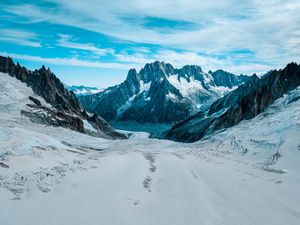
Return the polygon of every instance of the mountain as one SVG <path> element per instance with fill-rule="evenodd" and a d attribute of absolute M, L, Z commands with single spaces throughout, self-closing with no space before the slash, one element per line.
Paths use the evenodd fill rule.
<path fill-rule="evenodd" d="M 73 93 L 77 96 L 85 95 L 89 95 L 98 93 L 102 91 L 103 90 L 96 87 L 91 87 L 80 85 L 81 86 L 71 85 L 72 86 L 67 85 L 66 88 L 70 91 L 75 92 Z"/>
<path fill-rule="evenodd" d="M 216 86 L 224 86 L 229 88 L 233 88 L 240 85 L 245 82 L 248 81 L 249 77 L 250 76 L 245 75 L 241 75 L 237 76 L 233 74 L 223 70 L 218 70 L 214 72 L 209 71 L 209 73 L 212 77 Z"/>
<path fill-rule="evenodd" d="M 135 69 L 129 70 L 126 80 L 120 84 L 109 88 L 95 95 L 80 96 L 79 100 L 81 104 L 86 110 L 94 112 L 109 121 L 127 121 L 141 123 L 164 123 L 168 124 L 180 121 L 190 116 L 201 108 L 205 108 L 215 100 L 237 87 L 249 78 L 245 76 L 238 76 L 222 71 L 211 72 L 211 74 L 203 72 L 199 66 L 191 65 L 184 66 L 180 69 L 176 69 L 171 64 L 158 61 L 146 64 L 138 73 Z"/>
<path fill-rule="evenodd" d="M 210 135 L 219 130 L 233 126 L 244 120 L 248 120 L 256 116 L 262 112 L 277 99 L 288 93 L 300 85 L 300 66 L 295 63 L 290 63 L 282 70 L 269 72 L 261 78 L 254 75 L 243 85 L 213 103 L 207 112 L 199 112 L 195 115 L 177 124 L 163 134 L 163 137 L 172 140 L 186 142 L 193 142 L 199 140 L 204 137 Z"/>
<path fill-rule="evenodd" d="M 7 57 L 0 57 L 0 72 L 2 72 L 1 77 L 10 76 L 14 78 L 15 82 L 20 81 L 32 89 L 34 95 L 25 96 L 31 101 L 24 106 L 20 107 L 20 111 L 22 115 L 28 117 L 33 122 L 54 126 L 59 126 L 67 128 L 94 136 L 110 138 L 126 138 L 126 136 L 117 132 L 104 120 L 96 115 L 89 115 L 83 110 L 82 110 L 76 97 L 73 92 L 68 91 L 56 76 L 48 69 L 43 66 L 38 70 L 31 71 L 19 65 L 19 63 L 15 64 L 11 58 Z M 11 87 L 5 87 L 8 93 L 14 86 L 14 82 L 4 82 Z"/>

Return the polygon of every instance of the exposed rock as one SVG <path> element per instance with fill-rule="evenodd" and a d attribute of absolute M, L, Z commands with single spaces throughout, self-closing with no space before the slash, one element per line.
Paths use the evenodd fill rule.
<path fill-rule="evenodd" d="M 176 125 L 170 129 L 170 130 L 163 134 L 163 137 L 172 140 L 184 142 L 193 142 L 199 140 L 207 135 L 213 134 L 216 131 L 236 125 L 241 121 L 250 119 L 262 112 L 277 99 L 300 85 L 300 66 L 295 63 L 290 63 L 282 70 L 275 70 L 267 74 L 260 79 L 255 75 L 250 78 L 245 84 L 213 103 L 206 114 L 199 113 Z"/>
<path fill-rule="evenodd" d="M 5 168 L 9 168 L 9 166 L 2 162 L 0 162 L 0 167 Z"/>
<path fill-rule="evenodd" d="M 41 106 L 42 105 L 40 101 L 37 99 L 31 96 L 29 96 L 29 99 L 33 102 L 38 106 Z"/>
<path fill-rule="evenodd" d="M 95 136 L 104 136 L 108 138 L 126 138 L 126 135 L 117 132 L 100 118 L 96 119 L 90 117 L 86 112 L 82 110 L 76 97 L 73 92 L 67 90 L 57 77 L 48 69 L 43 66 L 39 70 L 31 71 L 19 65 L 19 63 L 15 64 L 11 58 L 7 57 L 0 57 L 0 72 L 7 73 L 11 76 L 27 84 L 34 92 L 36 94 L 42 97 L 46 102 L 50 104 L 53 108 L 45 106 L 37 99 L 31 96 L 28 98 L 35 104 L 27 104 L 32 109 L 28 111 L 22 110 L 22 114 L 30 118 L 32 121 L 54 126 L 60 126 L 80 132 L 91 134 L 91 132 L 86 132 L 83 120 L 88 120 L 86 121 L 94 120 L 93 124 L 95 129 L 99 131 L 92 134 Z"/>
<path fill-rule="evenodd" d="M 156 62 L 146 64 L 139 73 L 134 69 L 129 70 L 126 80 L 121 84 L 107 89 L 100 93 L 93 95 L 78 97 L 82 106 L 89 111 L 96 113 L 108 121 L 117 122 L 125 122 L 127 121 L 141 123 L 162 123 L 171 124 L 186 119 L 200 108 L 206 108 L 216 99 L 222 96 L 224 93 L 219 92 L 218 88 L 222 82 L 220 73 L 212 73 L 213 76 L 202 71 L 201 67 L 193 65 L 188 65 L 178 69 L 174 68 L 171 64 L 156 61 Z M 228 82 L 223 85 L 225 93 L 236 87 L 245 81 L 239 77 L 225 72 L 221 76 L 229 76 L 229 78 L 223 78 Z M 217 83 L 213 80 L 216 79 Z"/>
<path fill-rule="evenodd" d="M 214 72 L 209 72 L 213 78 L 214 82 L 216 86 L 223 86 L 227 87 L 232 88 L 235 86 L 238 86 L 244 83 L 249 80 L 250 77 L 245 75 L 243 75 L 237 76 L 231 73 L 227 72 L 223 70 L 218 70 Z"/>

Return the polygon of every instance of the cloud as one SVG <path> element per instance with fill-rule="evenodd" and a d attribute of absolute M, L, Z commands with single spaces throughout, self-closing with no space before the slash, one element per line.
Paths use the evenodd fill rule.
<path fill-rule="evenodd" d="M 281 65 L 277 65 L 276 67 L 269 65 L 265 65 L 258 63 L 252 62 L 242 65 L 238 65 L 233 62 L 229 59 L 219 59 L 216 57 L 201 55 L 195 52 L 187 52 L 189 51 L 179 52 L 167 50 L 163 50 L 158 52 L 156 56 L 155 56 L 157 60 L 163 61 L 171 63 L 174 67 L 181 67 L 185 65 L 201 65 L 202 69 L 205 71 L 221 69 L 229 71 L 236 74 L 242 74 L 252 75 L 253 73 L 262 74 L 266 73 L 268 71 L 273 69 L 280 68 Z"/>
<path fill-rule="evenodd" d="M 125 8 L 123 0 L 108 1 L 104 0 L 87 0 L 83 1 L 67 0 L 47 0 L 47 3 L 52 2 L 51 7 L 42 3 L 10 5 L 2 9 L 6 11 L 25 18 L 26 22 L 45 22 L 55 24 L 61 24 L 100 33 L 111 37 L 112 42 L 116 40 L 143 45 L 159 45 L 161 50 L 148 53 L 137 52 L 132 54 L 124 52 L 113 53 L 98 47 L 97 43 L 75 43 L 74 39 L 68 36 L 62 37 L 59 44 L 63 47 L 89 51 L 99 55 L 108 54 L 114 55 L 117 61 L 130 63 L 134 66 L 142 64 L 146 60 L 159 59 L 172 62 L 176 64 L 191 63 L 210 68 L 227 68 L 246 73 L 265 70 L 272 67 L 282 66 L 291 61 L 299 61 L 300 41 L 299 31 L 300 27 L 299 0 L 268 0 L 264 1 L 254 0 L 247 1 L 233 0 L 200 1 L 188 0 L 166 0 L 162 1 L 156 0 L 151 1 L 133 0 L 127 0 Z M 151 18 L 151 23 L 140 22 L 129 18 Z M 238 54 L 234 51 L 246 48 L 251 54 L 241 52 Z M 192 29 L 181 29 L 186 24 L 193 24 Z M 171 51 L 167 49 L 177 49 L 180 51 Z"/>
<path fill-rule="evenodd" d="M 62 47 L 80 50 L 89 51 L 96 55 L 103 56 L 109 54 L 114 54 L 114 50 L 110 48 L 99 48 L 94 45 L 89 43 L 85 44 L 79 43 L 72 41 L 73 37 L 69 35 L 63 34 L 59 34 L 60 40 L 59 38 L 58 43 L 57 45 Z"/>
<path fill-rule="evenodd" d="M 0 52 L 0 55 L 7 56 L 9 56 L 15 59 L 25 60 L 28 61 L 35 62 L 39 62 L 45 64 L 56 65 L 71 66 L 86 67 L 93 68 L 112 69 L 129 70 L 132 66 L 132 64 L 113 63 L 109 63 L 99 62 L 95 61 L 81 60 L 77 58 L 48 58 L 44 57 L 36 56 L 21 54 L 10 53 L 4 52 Z M 136 65 L 137 68 L 141 65 Z"/>
<path fill-rule="evenodd" d="M 37 40 L 37 35 L 34 33 L 21 30 L 11 29 L 0 29 L 0 41 L 2 41 L 16 44 L 25 46 L 34 47 L 41 47 L 41 43 L 38 41 Z"/>
<path fill-rule="evenodd" d="M 141 52 L 134 54 L 129 54 L 125 52 L 119 54 L 115 54 L 117 61 L 135 64 L 135 68 L 138 69 L 143 68 L 144 64 L 155 61 L 163 61 L 171 64 L 175 67 L 180 68 L 186 65 L 200 65 L 204 71 L 223 69 L 231 72 L 237 74 L 244 74 L 251 75 L 254 73 L 260 74 L 264 74 L 270 70 L 283 68 L 285 65 L 284 63 L 275 66 L 271 65 L 265 65 L 258 62 L 253 61 L 246 64 L 237 64 L 229 58 L 219 59 L 216 57 L 205 55 L 201 55 L 195 52 L 189 51 L 180 51 L 180 52 L 172 50 L 159 50 L 156 52 L 144 52 L 146 53 Z"/>

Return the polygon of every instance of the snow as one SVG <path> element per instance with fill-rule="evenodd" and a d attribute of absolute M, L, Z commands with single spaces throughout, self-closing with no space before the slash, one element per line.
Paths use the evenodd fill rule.
<path fill-rule="evenodd" d="M 104 91 L 105 90 L 94 87 L 90 87 L 78 86 L 67 86 L 68 89 L 72 91 L 77 95 L 85 95 L 96 94 Z"/>
<path fill-rule="evenodd" d="M 172 75 L 167 78 L 170 83 L 177 89 L 179 90 L 183 97 L 189 97 L 194 94 L 198 91 L 205 91 L 200 81 L 196 80 L 192 77 L 190 78 L 190 82 L 189 82 L 185 79 L 181 77 L 180 77 L 178 81 L 178 75 Z"/>
<path fill-rule="evenodd" d="M 174 94 L 169 92 L 166 96 L 167 98 L 172 99 L 177 99 L 177 98 Z"/>
<path fill-rule="evenodd" d="M 227 87 L 221 86 L 217 87 L 219 86 L 210 86 L 210 89 L 215 92 L 220 94 L 221 97 L 234 90 L 239 86 L 235 86 L 231 88 L 231 89 Z"/>
<path fill-rule="evenodd" d="M 138 95 L 134 95 L 132 96 L 127 100 L 125 104 L 118 108 L 118 113 L 117 111 L 118 116 L 122 115 L 127 109 L 131 107 L 132 103 L 136 97 Z"/>
<path fill-rule="evenodd" d="M 122 225 L 211 224 L 217 225 L 236 224 L 262 224 L 300 224 L 300 175 L 299 171 L 300 151 L 300 101 L 290 101 L 300 95 L 299 89 L 275 102 L 266 112 L 251 120 L 243 122 L 236 126 L 205 140 L 192 144 L 186 144 L 148 138 L 148 133 L 134 132 L 129 140 L 109 140 L 88 136 L 68 129 L 51 127 L 32 123 L 20 115 L 19 111 L 29 102 L 28 96 L 33 94 L 30 88 L 18 81 L 4 74 L 0 74 L 0 164 L 0 192 L 0 224 L 11 225 L 54 225 L 61 224 L 80 225 L 84 224 L 93 225 L 105 224 L 110 225 Z M 278 160 L 272 156 L 280 153 Z M 4 169 L 3 164 L 9 167 Z"/>
<path fill-rule="evenodd" d="M 150 87 L 152 82 L 144 83 L 141 79 L 140 84 L 140 93 L 142 93 L 148 91 L 149 91 Z"/>
<path fill-rule="evenodd" d="M 93 132 L 98 132 L 87 120 L 83 120 L 84 126 L 85 129 Z"/>
<path fill-rule="evenodd" d="M 104 90 L 92 89 L 85 89 L 79 90 L 79 89 L 75 91 L 75 94 L 80 95 L 92 94 L 96 94 L 101 92 Z"/>
<path fill-rule="evenodd" d="M 135 94 L 128 99 L 122 106 L 118 108 L 118 112 L 117 113 L 119 117 L 128 109 L 132 106 L 133 103 L 137 96 L 143 95 L 144 100 L 146 101 L 150 101 L 152 99 L 149 97 L 147 97 L 147 95 L 151 85 L 151 82 L 145 83 L 141 80 L 140 83 L 140 89 L 139 93 Z"/>

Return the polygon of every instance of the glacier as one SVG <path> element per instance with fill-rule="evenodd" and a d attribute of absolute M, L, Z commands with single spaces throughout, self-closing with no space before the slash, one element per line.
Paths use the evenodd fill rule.
<path fill-rule="evenodd" d="M 251 120 L 243 121 L 237 125 L 195 143 L 178 143 L 166 140 L 149 139 L 149 133 L 127 131 L 131 138 L 124 140 L 111 140 L 95 137 L 60 127 L 54 127 L 33 123 L 27 118 L 19 113 L 30 101 L 27 96 L 35 96 L 41 101 L 44 100 L 35 95 L 29 87 L 12 77 L 0 73 L 0 224 L 11 225 L 21 224 L 26 225 L 37 225 L 70 224 L 75 225 L 90 224 L 129 225 L 203 224 L 300 224 L 300 175 L 299 171 L 300 149 L 300 88 L 295 90 L 277 100 L 267 110 Z"/>

